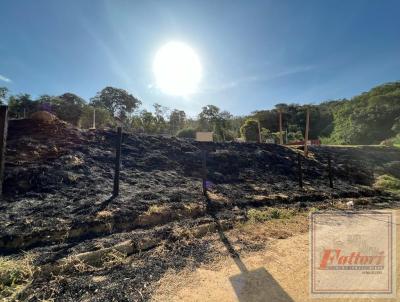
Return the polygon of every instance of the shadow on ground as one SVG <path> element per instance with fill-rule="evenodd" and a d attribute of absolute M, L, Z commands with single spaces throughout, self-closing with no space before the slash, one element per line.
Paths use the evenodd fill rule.
<path fill-rule="evenodd" d="M 262 267 L 252 271 L 245 271 L 240 274 L 229 278 L 232 285 L 235 291 L 237 297 L 240 302 L 259 302 L 263 301 L 284 302 L 292 302 L 294 301 L 282 288 L 279 284 L 267 270 L 263 267 Z"/>
<path fill-rule="evenodd" d="M 263 267 L 250 271 L 246 267 L 237 251 L 234 248 L 229 240 L 226 236 L 220 223 L 213 210 L 213 205 L 207 195 L 206 197 L 208 211 L 213 218 L 216 224 L 217 231 L 221 240 L 241 272 L 239 275 L 236 275 L 229 278 L 237 297 L 240 302 L 259 302 L 263 301 L 284 302 L 295 302 L 284 290 L 268 271 Z"/>

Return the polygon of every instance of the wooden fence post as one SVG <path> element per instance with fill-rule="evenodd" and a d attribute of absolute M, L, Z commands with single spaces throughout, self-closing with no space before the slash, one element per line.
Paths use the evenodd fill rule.
<path fill-rule="evenodd" d="M 93 109 L 93 119 L 92 128 L 95 129 L 96 129 L 96 111 L 94 106 Z"/>
<path fill-rule="evenodd" d="M 261 143 L 262 142 L 261 135 L 261 128 L 259 120 L 258 123 L 258 143 Z"/>
<path fill-rule="evenodd" d="M 206 196 L 207 194 L 207 182 L 206 184 L 207 178 L 207 174 L 206 157 L 206 151 L 204 150 L 202 150 L 202 181 L 203 195 Z"/>
<path fill-rule="evenodd" d="M 283 145 L 283 141 L 282 128 L 282 110 L 283 109 L 279 108 L 279 139 L 280 145 Z"/>
<path fill-rule="evenodd" d="M 308 157 L 308 146 L 309 128 L 309 122 L 310 112 L 309 107 L 307 107 L 306 116 L 306 126 L 305 131 L 304 148 L 304 156 L 307 157 Z"/>
<path fill-rule="evenodd" d="M 118 196 L 119 192 L 119 179 L 120 171 L 121 153 L 122 133 L 122 128 L 118 126 L 117 130 L 116 149 L 115 169 L 114 180 L 113 195 L 114 197 Z"/>
<path fill-rule="evenodd" d="M 3 189 L 4 168 L 5 164 L 6 144 L 7 137 L 8 123 L 8 106 L 0 106 L 0 196 L 2 195 Z"/>
<path fill-rule="evenodd" d="M 301 155 L 302 154 L 298 153 L 298 177 L 299 187 L 302 188 L 303 188 L 303 184 L 302 169 L 302 164 Z"/>
<path fill-rule="evenodd" d="M 328 170 L 329 184 L 330 188 L 333 188 L 333 177 L 332 173 L 331 156 L 329 152 L 328 155 Z"/>

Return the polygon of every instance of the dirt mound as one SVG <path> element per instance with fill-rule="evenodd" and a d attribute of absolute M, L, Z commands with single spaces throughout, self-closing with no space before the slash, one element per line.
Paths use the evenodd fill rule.
<path fill-rule="evenodd" d="M 59 121 L 57 117 L 51 113 L 46 111 L 40 111 L 36 112 L 31 115 L 31 119 L 39 122 L 46 123 L 54 123 L 55 121 Z"/>

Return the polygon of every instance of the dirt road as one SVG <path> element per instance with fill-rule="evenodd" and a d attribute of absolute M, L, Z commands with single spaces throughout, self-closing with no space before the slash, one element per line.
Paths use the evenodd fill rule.
<path fill-rule="evenodd" d="M 309 299 L 309 234 L 307 233 L 285 239 L 272 241 L 267 248 L 259 251 L 241 255 L 241 262 L 235 261 L 231 258 L 225 258 L 212 265 L 204 266 L 192 272 L 185 271 L 178 274 L 172 272 L 160 280 L 160 286 L 153 297 L 153 301 L 216 301 L 220 302 L 237 301 L 241 302 L 254 301 L 331 301 L 376 301 L 372 299 Z M 400 230 L 397 224 L 397 261 L 399 265 L 400 237 L 399 239 Z M 396 222 L 400 221 L 400 210 L 396 210 Z M 379 301 L 399 301 L 399 299 L 379 299 Z M 397 279 L 400 279 L 400 269 L 397 265 Z M 397 285 L 397 292 L 400 292 L 399 285 Z"/>

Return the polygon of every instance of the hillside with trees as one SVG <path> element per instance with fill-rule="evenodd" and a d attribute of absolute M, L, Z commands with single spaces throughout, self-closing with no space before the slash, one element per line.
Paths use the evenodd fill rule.
<path fill-rule="evenodd" d="M 141 108 L 143 102 L 122 88 L 106 87 L 97 93 L 94 97 L 87 101 L 75 94 L 67 92 L 59 96 L 42 95 L 35 99 L 28 94 L 11 95 L 6 87 L 0 87 L 0 101 L 4 104 L 8 104 L 10 117 L 15 119 L 28 117 L 34 112 L 42 110 L 52 112 L 60 119 L 81 128 L 89 128 L 93 126 L 94 114 L 97 128 L 111 127 L 122 125 L 128 130 L 142 133 L 171 135 L 186 138 L 194 138 L 196 131 L 213 131 L 215 141 L 230 141 L 240 138 L 247 141 L 270 140 L 278 141 L 279 133 L 278 119 L 280 110 L 282 114 L 284 142 L 296 141 L 304 139 L 306 113 L 307 107 L 310 111 L 310 139 L 321 139 L 323 143 L 334 144 L 378 144 L 384 141 L 388 143 L 400 141 L 400 81 L 381 85 L 350 99 L 346 99 L 325 101 L 316 105 L 306 105 L 279 103 L 272 109 L 255 111 L 247 116 L 236 116 L 213 105 L 204 106 L 196 118 L 189 118 L 183 110 L 166 108 L 155 102 L 152 112 Z"/>

